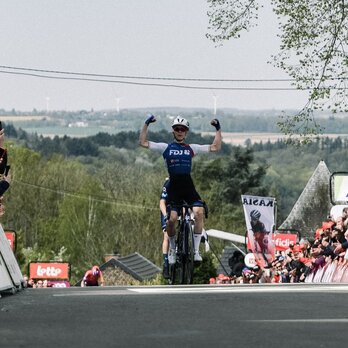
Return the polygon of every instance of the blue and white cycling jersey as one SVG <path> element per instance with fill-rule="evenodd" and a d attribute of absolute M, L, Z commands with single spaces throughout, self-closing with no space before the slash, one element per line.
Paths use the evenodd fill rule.
<path fill-rule="evenodd" d="M 167 191 L 169 187 L 170 182 L 167 178 L 163 184 L 163 185 L 160 198 L 161 200 L 165 200 L 167 203 L 168 197 L 168 193 Z M 164 217 L 162 212 L 161 210 L 160 215 L 161 227 L 163 232 L 165 232 L 166 227 L 166 223 L 164 219 Z"/>
<path fill-rule="evenodd" d="M 166 163 L 169 175 L 171 176 L 180 175 L 188 175 L 191 173 L 192 165 L 192 158 L 199 153 L 208 153 L 210 150 L 210 145 L 189 144 L 182 144 L 174 142 L 170 144 L 162 143 L 158 143 L 149 141 L 149 149 L 161 152 Z"/>
<path fill-rule="evenodd" d="M 163 184 L 160 198 L 161 199 L 167 200 L 168 195 L 167 191 L 169 186 L 170 181 L 167 178 Z"/>

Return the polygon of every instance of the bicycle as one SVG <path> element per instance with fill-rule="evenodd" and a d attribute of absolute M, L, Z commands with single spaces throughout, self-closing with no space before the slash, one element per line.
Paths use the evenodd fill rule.
<path fill-rule="evenodd" d="M 194 219 L 192 211 L 192 206 L 184 202 L 180 205 L 176 206 L 179 216 L 176 234 L 176 263 L 170 266 L 170 284 L 193 284 L 194 268 L 194 241 L 193 237 L 194 229 Z M 205 215 L 207 218 L 207 208 L 204 202 Z"/>

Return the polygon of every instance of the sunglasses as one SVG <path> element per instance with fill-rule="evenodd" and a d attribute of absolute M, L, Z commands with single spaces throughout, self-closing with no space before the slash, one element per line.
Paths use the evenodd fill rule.
<path fill-rule="evenodd" d="M 176 132 L 185 132 L 188 130 L 186 128 L 182 127 L 175 127 L 172 129 Z"/>

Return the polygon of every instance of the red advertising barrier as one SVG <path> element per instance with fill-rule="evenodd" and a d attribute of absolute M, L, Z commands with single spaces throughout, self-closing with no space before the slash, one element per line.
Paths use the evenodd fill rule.
<path fill-rule="evenodd" d="M 274 233 L 272 237 L 273 240 L 275 245 L 275 249 L 278 251 L 284 251 L 288 249 L 291 241 L 292 242 L 295 244 L 296 244 L 297 239 L 297 235 L 295 234 L 288 234 Z M 248 250 L 251 250 L 251 247 L 248 239 L 247 246 Z"/>
<path fill-rule="evenodd" d="M 57 262 L 36 262 L 34 263 L 30 263 L 29 268 L 29 272 L 30 278 L 35 279 L 56 279 L 69 280 L 69 273 L 70 267 L 69 263 Z"/>
<path fill-rule="evenodd" d="M 5 234 L 7 239 L 9 242 L 10 246 L 13 252 L 14 250 L 15 252 L 16 240 L 16 235 L 15 231 L 13 231 L 5 230 Z"/>
<path fill-rule="evenodd" d="M 50 281 L 49 283 L 49 287 L 60 288 L 65 288 L 70 287 L 70 283 L 68 281 L 64 281 L 63 280 L 59 281 Z"/>
<path fill-rule="evenodd" d="M 293 242 L 295 245 L 297 240 L 297 235 L 295 234 L 282 234 L 276 233 L 273 235 L 273 239 L 275 244 L 276 250 L 280 251 L 284 251 L 288 249 L 290 245 L 290 242 Z"/>
<path fill-rule="evenodd" d="M 348 283 L 348 263 L 343 263 L 336 261 L 330 261 L 322 267 L 320 267 L 316 270 L 314 270 L 306 277 L 305 282 L 308 283 Z"/>

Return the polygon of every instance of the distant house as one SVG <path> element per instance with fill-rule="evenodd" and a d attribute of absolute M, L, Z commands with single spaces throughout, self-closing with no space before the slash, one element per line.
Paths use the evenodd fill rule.
<path fill-rule="evenodd" d="M 150 261 L 138 253 L 136 252 L 127 256 L 121 257 L 118 255 L 108 255 L 106 258 L 106 262 L 99 267 L 103 273 L 105 284 L 106 286 L 121 285 L 138 285 L 143 282 L 155 278 L 161 271 L 161 269 Z M 80 285 L 80 281 L 76 286 Z"/>

